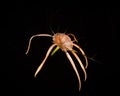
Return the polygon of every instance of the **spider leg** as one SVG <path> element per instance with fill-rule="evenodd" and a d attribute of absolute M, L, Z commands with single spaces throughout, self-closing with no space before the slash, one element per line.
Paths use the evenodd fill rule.
<path fill-rule="evenodd" d="M 30 48 L 31 42 L 34 37 L 44 36 L 51 37 L 52 37 L 52 35 L 46 34 L 36 34 L 38 35 L 34 35 L 30 38 L 27 50 L 25 54 L 27 54 Z"/>
<path fill-rule="evenodd" d="M 50 53 L 54 46 L 55 48 L 56 44 L 52 44 L 48 50 L 44 59 L 40 65 L 37 69 L 34 76 L 35 78 L 38 73 L 42 68 L 44 64 Z"/>
<path fill-rule="evenodd" d="M 84 57 L 86 61 L 86 65 L 85 68 L 89 67 L 88 66 L 88 61 L 86 56 L 83 50 L 82 51 L 82 47 L 81 49 L 77 44 L 74 44 L 72 45 L 79 49 L 82 54 Z"/>
<path fill-rule="evenodd" d="M 79 83 L 79 92 L 81 88 L 81 82 L 79 74 L 75 65 L 73 61 L 73 60 L 68 52 L 65 52 L 67 57 L 69 60 L 77 76 Z"/>
<path fill-rule="evenodd" d="M 78 42 L 74 34 L 70 33 L 66 35 L 70 35 L 74 38 L 73 42 L 77 41 L 75 42 L 79 43 Z"/>
<path fill-rule="evenodd" d="M 86 80 L 87 76 L 86 71 L 80 59 L 77 54 L 73 51 L 70 52 L 75 56 L 75 57 L 79 63 L 85 75 L 85 79 L 83 80 Z"/>

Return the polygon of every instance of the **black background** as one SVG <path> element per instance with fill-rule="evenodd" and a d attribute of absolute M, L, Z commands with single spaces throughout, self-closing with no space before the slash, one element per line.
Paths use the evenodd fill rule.
<path fill-rule="evenodd" d="M 33 96 L 49 96 L 46 94 L 52 95 L 59 96 L 57 95 L 66 96 L 103 96 L 113 92 L 108 89 L 112 89 L 109 77 L 110 75 L 112 78 L 110 67 L 113 61 L 111 56 L 112 52 L 112 42 L 114 36 L 113 32 L 118 30 L 114 27 L 117 27 L 112 23 L 114 23 L 113 10 L 113 6 L 102 5 L 100 6 L 88 2 L 83 4 L 79 2 L 70 2 L 64 5 L 60 1 L 56 2 L 51 5 L 47 2 L 45 3 L 29 1 L 17 1 L 12 3 L 8 9 L 8 28 L 11 32 L 8 32 L 8 61 L 10 64 L 8 67 L 8 90 L 14 95 L 19 96 L 17 95 L 26 96 L 30 95 Z M 83 81 L 84 77 L 83 73 L 80 68 L 76 61 L 75 61 L 76 65 L 79 70 L 82 84 L 82 88 L 80 92 L 78 90 L 78 81 L 74 71 L 64 53 L 60 50 L 55 54 L 51 57 L 49 56 L 42 69 L 38 74 L 36 78 L 34 78 L 34 74 L 37 68 L 42 61 L 48 49 L 52 43 L 52 39 L 48 37 L 43 37 L 35 38 L 32 42 L 30 50 L 27 56 L 25 53 L 26 49 L 27 51 L 27 47 L 30 37 L 36 34 L 49 34 L 53 35 L 51 28 L 55 33 L 60 32 L 62 33 L 66 31 L 66 33 L 73 33 L 79 41 L 78 45 L 85 51 L 86 55 L 90 58 L 94 58 L 95 62 L 89 59 L 89 65 L 86 71 L 88 76 L 86 82 Z M 75 59 L 72 55 L 73 61 Z"/>

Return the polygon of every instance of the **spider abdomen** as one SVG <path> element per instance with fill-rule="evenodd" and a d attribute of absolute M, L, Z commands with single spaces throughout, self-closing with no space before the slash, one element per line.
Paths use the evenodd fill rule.
<path fill-rule="evenodd" d="M 72 42 L 70 37 L 67 35 L 63 33 L 56 33 L 53 37 L 53 42 L 63 50 L 63 51 L 72 50 L 73 46 L 73 42 Z"/>

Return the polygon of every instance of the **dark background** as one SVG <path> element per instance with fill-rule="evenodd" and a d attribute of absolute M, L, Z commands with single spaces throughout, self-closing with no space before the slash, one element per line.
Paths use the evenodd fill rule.
<path fill-rule="evenodd" d="M 109 6 L 103 5 L 99 6 L 96 4 L 89 4 L 89 2 L 85 3 L 76 2 L 70 2 L 64 5 L 58 1 L 54 2 L 58 4 L 54 4 L 50 5 L 48 2 L 44 4 L 40 2 L 30 1 L 29 2 L 25 1 L 17 1 L 12 3 L 8 9 L 8 28 L 11 32 L 8 32 L 8 62 L 10 62 L 10 65 L 8 65 L 8 90 L 14 95 L 19 96 L 17 95 L 26 96 L 30 95 L 33 96 L 46 96 L 46 94 L 58 96 L 58 95 L 65 96 L 104 96 L 113 92 L 109 90 L 113 88 L 111 83 L 109 83 L 110 79 L 109 76 L 113 75 L 110 69 L 110 67 L 113 62 L 111 54 L 112 54 L 112 42 L 114 36 L 113 32 L 118 30 L 114 24 L 114 18 L 113 6 Z M 82 88 L 80 92 L 78 90 L 78 81 L 76 75 L 67 58 L 64 53 L 60 49 L 53 57 L 49 56 L 42 69 L 38 74 L 36 78 L 34 78 L 34 74 L 37 68 L 42 61 L 48 49 L 52 43 L 52 39 L 48 37 L 44 37 L 36 38 L 32 41 L 31 47 L 27 56 L 25 53 L 30 37 L 36 34 L 52 34 L 51 29 L 55 32 L 60 32 L 62 33 L 66 31 L 66 33 L 73 33 L 78 40 L 78 44 L 85 52 L 88 58 L 93 58 L 94 60 L 89 59 L 89 65 L 86 71 L 88 76 L 86 82 L 83 81 L 84 77 L 83 73 L 77 62 L 75 61 L 77 67 L 81 76 Z M 82 58 L 80 54 L 78 55 Z M 72 56 L 74 60 L 76 59 Z"/>

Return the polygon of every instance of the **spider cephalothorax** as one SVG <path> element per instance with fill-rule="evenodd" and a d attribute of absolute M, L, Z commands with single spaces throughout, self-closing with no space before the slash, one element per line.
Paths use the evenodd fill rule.
<path fill-rule="evenodd" d="M 79 74 L 73 60 L 68 52 L 68 51 L 72 53 L 75 57 L 79 63 L 84 73 L 85 77 L 84 81 L 85 79 L 86 81 L 87 76 L 86 71 L 85 69 L 86 69 L 88 65 L 88 61 L 86 56 L 84 52 L 81 48 L 81 47 L 74 43 L 74 41 L 77 41 L 74 35 L 72 34 L 68 34 L 68 35 L 64 33 L 57 33 L 53 35 L 54 36 L 47 34 L 40 34 L 34 35 L 30 38 L 28 48 L 26 52 L 26 54 L 27 54 L 30 48 L 31 40 L 35 37 L 43 36 L 52 37 L 53 43 L 48 50 L 45 57 L 40 65 L 36 71 L 34 77 L 35 75 L 35 78 L 38 73 L 42 68 L 46 60 L 54 47 L 57 46 L 56 49 L 51 53 L 53 54 L 59 49 L 61 49 L 64 53 L 65 51 L 65 53 L 73 68 L 77 76 L 79 83 L 79 91 L 81 88 L 81 82 Z M 82 62 L 76 53 L 76 51 L 72 49 L 74 48 L 72 47 L 76 47 L 78 50 L 79 48 L 79 50 L 85 59 L 86 61 L 86 65 L 85 68 L 83 64 Z M 74 37 L 74 38 L 73 42 L 70 37 L 68 36 L 70 35 Z"/>

